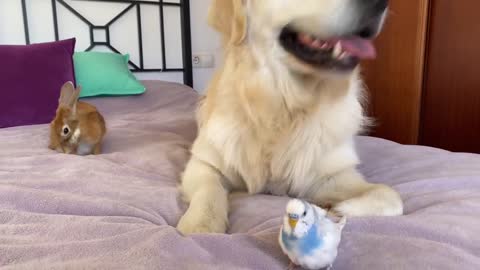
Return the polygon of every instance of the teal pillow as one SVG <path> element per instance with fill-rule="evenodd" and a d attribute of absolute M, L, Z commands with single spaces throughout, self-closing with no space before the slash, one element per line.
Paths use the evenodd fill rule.
<path fill-rule="evenodd" d="M 114 53 L 94 52 L 78 52 L 74 54 L 74 65 L 77 85 L 82 86 L 82 90 L 80 97 L 104 96 L 137 95 L 145 92 L 145 88 L 134 76 L 128 68 L 129 55 L 123 55 Z"/>

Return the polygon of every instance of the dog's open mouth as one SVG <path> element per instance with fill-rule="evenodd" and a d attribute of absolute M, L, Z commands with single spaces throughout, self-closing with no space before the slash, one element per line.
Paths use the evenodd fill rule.
<path fill-rule="evenodd" d="M 298 32 L 289 27 L 285 27 L 280 34 L 280 42 L 284 49 L 300 60 L 311 65 L 322 68 L 346 71 L 354 69 L 359 64 L 360 60 L 367 59 L 372 59 L 376 57 L 376 50 L 371 39 L 365 38 L 358 36 L 351 36 L 342 38 L 320 39 L 310 34 Z"/>

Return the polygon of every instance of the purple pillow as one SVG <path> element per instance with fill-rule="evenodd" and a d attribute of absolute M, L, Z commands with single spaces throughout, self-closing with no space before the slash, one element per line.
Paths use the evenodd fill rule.
<path fill-rule="evenodd" d="M 48 123 L 54 118 L 61 87 L 65 82 L 70 81 L 74 82 L 74 73 L 73 56 L 76 39 L 69 39 L 62 41 L 29 45 L 0 45 L 0 128 L 16 126 Z"/>

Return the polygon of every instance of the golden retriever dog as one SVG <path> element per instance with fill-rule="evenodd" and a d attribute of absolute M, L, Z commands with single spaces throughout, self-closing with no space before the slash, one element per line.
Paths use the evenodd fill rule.
<path fill-rule="evenodd" d="M 224 63 L 217 71 L 199 108 L 198 115 L 199 134 L 192 147 L 192 156 L 182 176 L 181 191 L 190 206 L 176 227 L 184 234 L 201 233 L 225 233 L 228 226 L 228 194 L 234 191 L 245 191 L 251 194 L 263 193 L 301 198 L 322 206 L 331 205 L 337 214 L 349 216 L 393 216 L 403 214 L 403 205 L 399 194 L 385 185 L 368 183 L 355 167 L 359 162 L 354 146 L 354 138 L 366 122 L 360 101 L 363 89 L 357 66 L 361 60 L 374 58 L 376 52 L 371 40 L 381 31 L 389 0 L 213 0 L 209 13 L 209 22 L 223 37 Z"/>

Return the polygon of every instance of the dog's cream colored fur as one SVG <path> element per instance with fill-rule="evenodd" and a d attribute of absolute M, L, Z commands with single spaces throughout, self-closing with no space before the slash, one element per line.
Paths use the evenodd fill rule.
<path fill-rule="evenodd" d="M 348 4 L 350 0 L 301 0 L 230 0 L 213 0 L 209 16 L 210 24 L 224 36 L 225 64 L 216 72 L 198 112 L 199 133 L 192 149 L 192 156 L 183 175 L 181 189 L 190 206 L 178 225 L 178 229 L 185 234 L 196 233 L 224 233 L 228 224 L 228 194 L 232 191 L 247 191 L 252 194 L 265 192 L 304 198 L 320 205 L 332 204 L 338 213 L 351 216 L 382 215 L 401 215 L 403 210 L 402 202 L 398 194 L 387 186 L 367 183 L 355 168 L 359 161 L 354 148 L 353 138 L 361 128 L 364 120 L 360 99 L 362 92 L 362 85 L 357 70 L 350 73 L 337 73 L 312 67 L 302 63 L 282 49 L 278 42 L 278 34 L 284 25 L 294 22 L 297 28 L 322 36 L 327 36 L 344 32 L 356 19 L 355 8 Z"/>

